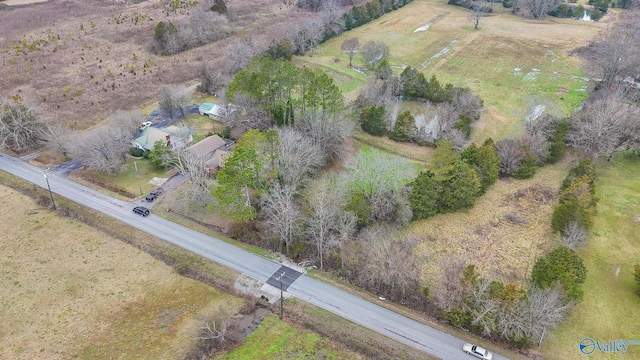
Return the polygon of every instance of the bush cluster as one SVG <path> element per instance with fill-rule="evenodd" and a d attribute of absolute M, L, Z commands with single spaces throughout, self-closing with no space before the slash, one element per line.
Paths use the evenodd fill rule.
<path fill-rule="evenodd" d="M 567 176 L 561 185 L 559 202 L 556 206 L 552 218 L 552 229 L 556 232 L 561 233 L 566 231 L 573 222 L 579 226 L 587 231 L 592 225 L 596 212 L 597 199 L 595 196 L 595 184 L 596 176 L 594 164 L 589 160 L 582 160 L 577 167 L 572 168 Z"/>

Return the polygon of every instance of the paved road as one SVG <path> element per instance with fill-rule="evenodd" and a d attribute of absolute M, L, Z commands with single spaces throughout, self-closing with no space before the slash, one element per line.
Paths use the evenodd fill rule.
<path fill-rule="evenodd" d="M 132 214 L 134 204 L 121 201 L 74 182 L 64 177 L 51 172 L 47 172 L 49 183 L 54 193 L 101 212 L 127 224 L 247 275 L 260 281 L 273 283 L 273 277 L 282 272 L 282 265 L 245 251 L 219 240 L 174 223 L 152 214 L 145 218 Z M 442 359 L 474 359 L 460 351 L 465 341 L 415 321 L 320 281 L 316 280 L 287 268 L 290 279 L 287 283 L 286 291 L 292 295 L 419 350 Z M 0 169 L 46 189 L 46 182 L 41 169 L 21 160 L 0 153 Z M 500 360 L 506 359 L 494 353 L 494 359 Z"/>

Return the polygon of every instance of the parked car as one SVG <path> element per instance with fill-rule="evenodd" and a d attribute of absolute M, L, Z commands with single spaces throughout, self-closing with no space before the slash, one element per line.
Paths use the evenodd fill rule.
<path fill-rule="evenodd" d="M 492 358 L 492 354 L 487 350 L 479 346 L 474 345 L 467 343 L 463 345 L 463 351 L 469 354 L 484 360 L 491 360 Z"/>
<path fill-rule="evenodd" d="M 144 217 L 148 216 L 150 214 L 150 210 L 148 208 L 140 206 L 137 206 L 133 208 L 133 212 L 140 215 Z"/>
<path fill-rule="evenodd" d="M 158 188 L 153 190 L 145 197 L 145 199 L 146 201 L 151 202 L 155 200 L 163 191 L 163 189 L 162 188 Z"/>
<path fill-rule="evenodd" d="M 141 131 L 152 125 L 152 122 L 150 121 L 146 121 L 144 122 L 140 125 L 140 129 Z"/>

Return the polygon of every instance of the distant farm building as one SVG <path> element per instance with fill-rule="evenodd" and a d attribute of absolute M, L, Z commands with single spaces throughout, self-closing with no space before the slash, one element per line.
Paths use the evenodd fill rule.
<path fill-rule="evenodd" d="M 223 105 L 219 105 L 211 103 L 202 103 L 199 108 L 199 113 L 204 116 L 208 116 L 210 118 L 214 120 L 223 121 L 231 117 L 236 117 L 240 110 L 240 107 L 232 104 Z"/>

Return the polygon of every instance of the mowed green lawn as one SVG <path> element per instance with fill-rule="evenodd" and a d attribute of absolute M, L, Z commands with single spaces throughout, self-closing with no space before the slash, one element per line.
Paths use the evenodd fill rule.
<path fill-rule="evenodd" d="M 573 49 L 584 44 L 602 28 L 600 23 L 551 18 L 545 21 L 530 21 L 499 10 L 496 14 L 482 19 L 478 30 L 474 30 L 466 9 L 449 5 L 443 0 L 416 0 L 411 3 L 370 23 L 347 32 L 323 44 L 310 56 L 298 57 L 294 60 L 298 65 L 319 66 L 334 78 L 348 99 L 355 98 L 355 90 L 367 79 L 349 67 L 348 55 L 340 53 L 341 42 L 352 37 L 358 37 L 361 44 L 373 40 L 386 42 L 390 49 L 390 62 L 399 74 L 404 66 L 411 66 L 420 70 L 428 77 L 435 75 L 443 82 L 469 87 L 480 95 L 486 105 L 484 114 L 478 124 L 474 140 L 481 141 L 487 137 L 501 138 L 520 130 L 520 120 L 532 105 L 552 103 L 557 112 L 566 115 L 574 111 L 587 96 L 587 76 L 581 71 L 579 60 L 568 53 Z M 353 63 L 354 67 L 365 68 L 362 59 L 356 54 Z M 430 27 L 424 31 L 415 31 L 430 23 Z"/>
<path fill-rule="evenodd" d="M 273 314 L 265 318 L 257 330 L 249 335 L 244 343 L 237 348 L 225 354 L 215 357 L 220 360 L 225 359 L 309 359 L 362 359 L 362 356 L 339 345 L 315 333 L 294 327 L 280 320 L 277 315 Z"/>
<path fill-rule="evenodd" d="M 616 159 L 615 164 L 605 164 L 599 167 L 599 179 L 597 183 L 598 213 L 588 247 L 580 253 L 588 270 L 587 279 L 584 285 L 584 299 L 575 308 L 567 320 L 543 342 L 542 349 L 549 359 L 582 359 L 586 356 L 579 351 L 579 342 L 584 338 L 591 338 L 597 341 L 640 340 L 640 297 L 634 294 L 633 263 L 640 261 L 640 222 L 635 221 L 640 215 L 640 159 Z M 625 356 L 618 353 L 605 354 L 597 350 L 591 355 L 595 359 L 640 359 L 640 346 L 630 346 Z"/>

